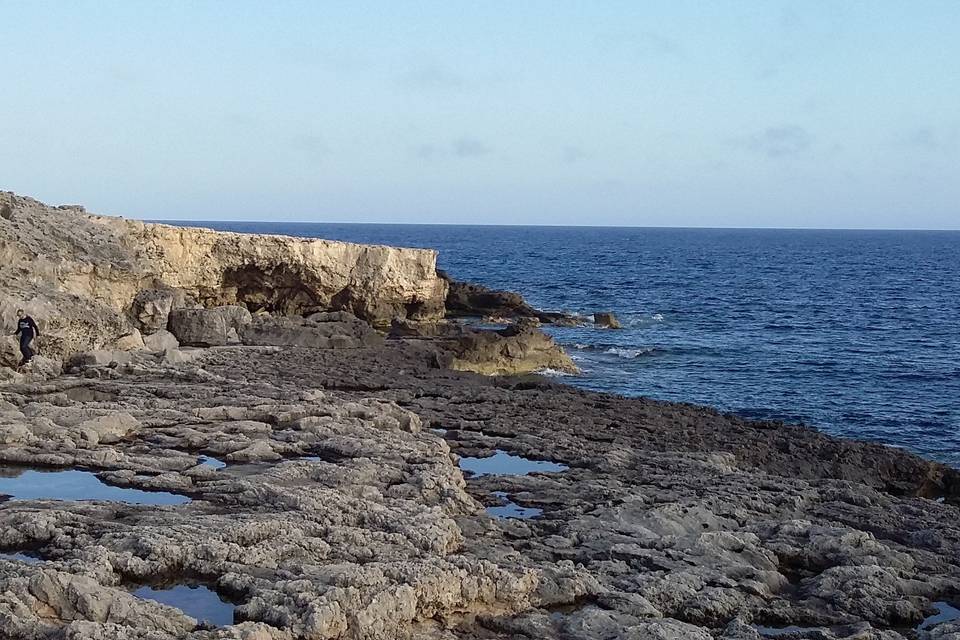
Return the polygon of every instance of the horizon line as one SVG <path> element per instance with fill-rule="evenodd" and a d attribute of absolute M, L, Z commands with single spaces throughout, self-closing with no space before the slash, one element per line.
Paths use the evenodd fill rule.
<path fill-rule="evenodd" d="M 634 229 L 692 230 L 769 231 L 869 231 L 892 232 L 944 232 L 953 233 L 960 232 L 960 228 L 929 228 L 865 227 L 786 227 L 764 226 L 751 227 L 739 226 L 698 226 L 583 224 L 514 224 L 480 223 L 412 222 L 303 221 L 297 220 L 222 220 L 178 219 L 143 219 L 143 222 L 165 224 L 188 223 L 199 225 L 206 224 L 253 224 L 276 225 L 284 224 L 301 225 L 347 225 L 370 226 L 421 226 L 454 227 L 526 228 Z"/>

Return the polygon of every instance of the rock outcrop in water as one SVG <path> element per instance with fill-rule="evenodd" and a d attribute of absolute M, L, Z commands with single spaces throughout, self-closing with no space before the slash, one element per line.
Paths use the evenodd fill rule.
<path fill-rule="evenodd" d="M 588 322 L 587 318 L 566 313 L 541 311 L 531 306 L 519 293 L 492 289 L 475 283 L 457 281 L 441 270 L 438 274 L 449 284 L 446 302 L 447 316 L 452 317 L 470 317 L 487 319 L 495 323 L 512 323 L 516 321 L 535 321 L 540 323 L 564 326 L 581 326 Z"/>
<path fill-rule="evenodd" d="M 325 310 L 346 310 L 371 323 L 386 326 L 394 319 L 438 320 L 443 316 L 447 285 L 435 272 L 436 251 L 273 236 L 225 233 L 89 215 L 80 207 L 54 207 L 8 192 L 0 192 L 0 284 L 0 322 L 11 327 L 16 309 L 22 306 L 42 324 L 41 354 L 59 359 L 78 352 L 106 347 L 135 328 L 147 333 L 166 328 L 166 318 L 176 307 L 242 305 L 252 311 L 263 310 L 286 315 Z M 14 343 L 7 340 L 0 355 L 0 363 L 11 364 L 18 360 Z"/>

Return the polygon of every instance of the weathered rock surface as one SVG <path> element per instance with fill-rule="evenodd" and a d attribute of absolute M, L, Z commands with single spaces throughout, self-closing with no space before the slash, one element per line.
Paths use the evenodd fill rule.
<path fill-rule="evenodd" d="M 392 325 L 390 335 L 394 338 L 429 338 L 443 367 L 489 375 L 516 375 L 548 370 L 574 374 L 580 372 L 572 359 L 551 337 L 541 331 L 533 324 L 522 321 L 501 330 L 479 329 L 453 322 L 425 323 L 398 321 Z"/>
<path fill-rule="evenodd" d="M 383 337 L 368 324 L 345 312 L 311 314 L 307 319 L 287 318 L 259 317 L 242 329 L 240 337 L 244 344 L 262 346 L 296 346 L 318 348 L 351 348 L 376 346 L 383 343 Z"/>
<path fill-rule="evenodd" d="M 62 359 L 76 353 L 107 347 L 136 328 L 147 334 L 167 327 L 167 317 L 173 309 L 195 303 L 205 307 L 236 305 L 283 314 L 297 314 L 312 308 L 346 310 L 365 320 L 386 326 L 393 318 L 438 319 L 443 317 L 447 283 L 435 274 L 436 252 L 431 250 L 403 249 L 318 240 L 225 233 L 89 215 L 80 207 L 54 207 L 8 192 L 0 192 L 0 208 L 8 214 L 0 217 L 0 323 L 12 328 L 16 309 L 23 306 L 41 326 L 40 348 L 45 355 Z"/>
<path fill-rule="evenodd" d="M 447 283 L 446 309 L 448 317 L 470 317 L 481 318 L 496 324 L 508 324 L 520 320 L 535 320 L 540 323 L 564 326 L 581 326 L 588 322 L 587 318 L 560 312 L 548 312 L 536 309 L 527 303 L 519 293 L 491 289 L 479 284 L 457 281 L 444 272 L 437 272 Z"/>
<path fill-rule="evenodd" d="M 157 352 L 163 352 L 169 349 L 176 349 L 181 345 L 176 337 L 169 331 L 161 329 L 143 338 L 144 344 L 144 348 L 150 351 Z"/>
<path fill-rule="evenodd" d="M 0 504 L 0 549 L 40 554 L 40 564 L 0 560 L 0 638 L 264 638 L 471 639 L 758 638 L 752 625 L 807 627 L 802 638 L 911 638 L 907 630 L 931 613 L 930 602 L 960 599 L 959 473 L 891 448 L 832 439 L 808 429 L 745 421 L 701 408 L 577 391 L 538 377 L 499 379 L 435 368 L 429 362 L 437 347 L 428 340 L 391 340 L 376 348 L 226 347 L 199 351 L 193 363 L 173 366 L 136 352 L 131 363 L 99 368 L 100 378 L 68 377 L 0 389 L 0 458 L 6 466 L 25 463 L 94 469 L 110 484 L 190 495 L 193 503 L 159 507 L 97 502 L 17 501 Z M 174 609 L 129 597 L 129 589 L 158 581 L 202 583 L 238 601 L 236 625 L 208 632 Z M 452 454 L 483 457 L 497 450 L 568 464 L 562 473 L 463 478 Z M 498 503 L 494 491 L 544 513 L 533 520 L 491 519 L 480 505 Z M 201 453 L 230 463 L 219 471 L 197 463 Z M 949 623 L 925 630 L 923 638 L 948 638 Z"/>
<path fill-rule="evenodd" d="M 534 327 L 519 325 L 497 331 L 480 331 L 464 328 L 462 334 L 449 344 L 453 357 L 451 368 L 462 371 L 468 371 L 489 375 L 513 375 L 548 370 L 570 373 L 579 373 L 579 369 L 567 353 L 551 337 Z"/>
<path fill-rule="evenodd" d="M 226 315 L 217 308 L 212 309 L 198 308 L 187 308 L 183 309 L 177 309 L 170 313 L 168 325 L 171 332 L 181 344 L 191 346 L 219 346 L 227 344 L 229 326 Z"/>
<path fill-rule="evenodd" d="M 594 318 L 594 324 L 600 327 L 612 329 L 621 329 L 622 325 L 614 313 L 610 312 L 596 312 L 593 314 Z"/>

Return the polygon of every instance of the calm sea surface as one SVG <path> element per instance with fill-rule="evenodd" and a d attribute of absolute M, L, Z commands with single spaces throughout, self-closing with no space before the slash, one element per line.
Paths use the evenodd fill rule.
<path fill-rule="evenodd" d="M 711 405 L 749 417 L 778 419 L 812 425 L 829 433 L 899 446 L 960 467 L 960 232 L 741 230 L 380 225 L 204 222 L 199 224 L 225 230 L 263 232 L 439 249 L 439 265 L 457 278 L 520 292 L 536 307 L 587 314 L 608 309 L 619 314 L 627 330 L 549 329 L 582 366 L 585 375 L 565 380 L 583 388 Z"/>

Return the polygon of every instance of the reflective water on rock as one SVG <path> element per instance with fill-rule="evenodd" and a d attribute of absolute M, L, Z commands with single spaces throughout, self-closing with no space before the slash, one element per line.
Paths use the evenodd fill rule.
<path fill-rule="evenodd" d="M 234 620 L 233 616 L 235 605 L 224 600 L 214 591 L 202 585 L 178 585 L 170 588 L 156 588 L 145 586 L 134 591 L 133 595 L 139 598 L 153 600 L 178 609 L 200 621 L 207 621 L 217 626 L 222 626 L 232 624 Z"/>
<path fill-rule="evenodd" d="M 960 620 L 960 609 L 946 602 L 935 602 L 931 604 L 938 612 L 927 618 L 914 629 L 918 632 L 932 628 L 939 624 Z M 776 637 L 820 631 L 820 627 L 811 627 L 789 626 L 780 628 L 754 625 L 754 629 L 763 637 Z"/>
<path fill-rule="evenodd" d="M 497 518 L 506 518 L 531 519 L 539 516 L 543 513 L 542 509 L 523 507 L 509 500 L 508 495 L 504 492 L 494 492 L 493 494 L 506 502 L 506 505 L 486 507 L 486 512 L 490 515 Z"/>
<path fill-rule="evenodd" d="M 122 502 L 131 504 L 152 505 L 182 504 L 190 502 L 190 498 L 172 493 L 157 491 L 148 491 L 110 486 L 101 481 L 95 474 L 85 471 L 71 470 L 45 471 L 4 467 L 0 471 L 4 477 L 0 477 L 0 495 L 5 495 L 15 500 L 96 500 Z"/>
<path fill-rule="evenodd" d="M 218 459 L 206 455 L 202 455 L 198 457 L 198 463 L 203 466 L 218 470 L 224 468 L 228 465 L 226 463 Z"/>
<path fill-rule="evenodd" d="M 938 613 L 925 619 L 917 628 L 918 631 L 928 629 L 940 623 L 949 622 L 960 620 L 960 609 L 946 602 L 934 602 L 932 606 L 937 609 Z"/>
<path fill-rule="evenodd" d="M 17 561 L 29 564 L 38 564 L 45 561 L 41 558 L 18 552 L 0 552 L 0 560 Z"/>
<path fill-rule="evenodd" d="M 535 472 L 562 472 L 569 468 L 565 465 L 544 461 L 533 460 L 525 457 L 512 455 L 498 449 L 493 456 L 483 458 L 469 457 L 464 457 L 460 459 L 459 465 L 462 470 L 467 471 L 477 477 L 488 475 L 525 475 Z"/>

